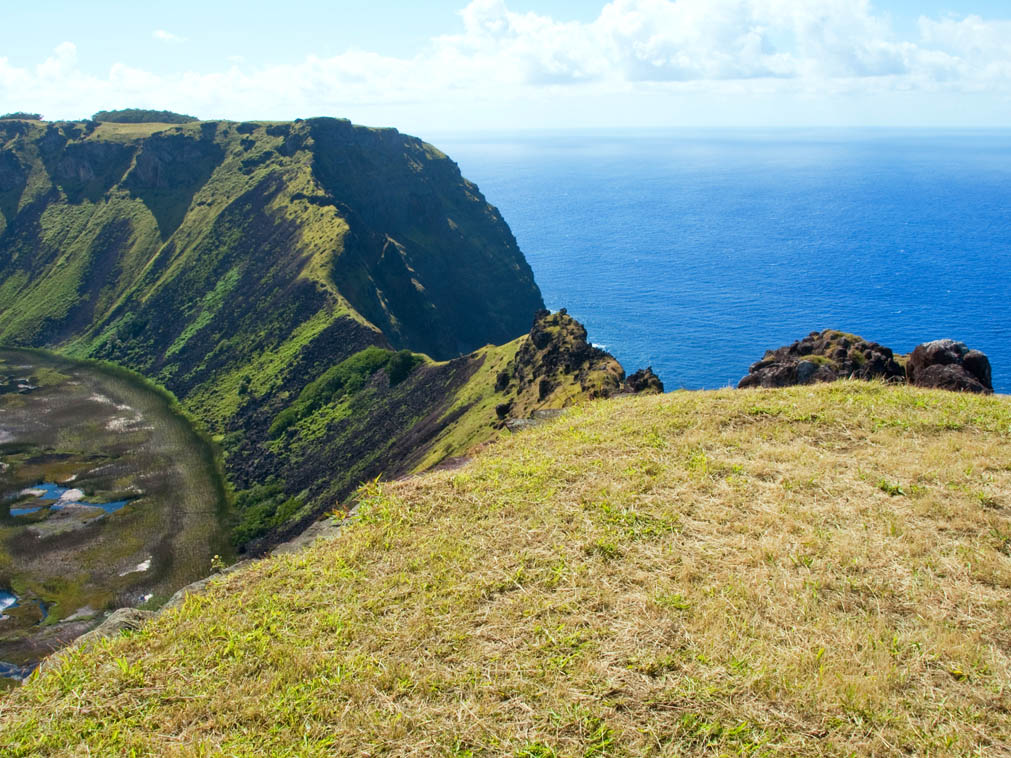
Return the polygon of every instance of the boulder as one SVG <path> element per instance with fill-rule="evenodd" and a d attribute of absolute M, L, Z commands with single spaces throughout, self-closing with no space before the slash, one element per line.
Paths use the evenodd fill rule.
<path fill-rule="evenodd" d="M 954 391 L 981 393 L 993 393 L 990 362 L 985 354 L 976 350 L 971 350 L 963 343 L 948 339 L 943 339 L 920 344 L 911 353 L 906 364 L 906 377 L 909 384 L 921 387 L 943 389 Z"/>
<path fill-rule="evenodd" d="M 762 360 L 752 364 L 747 375 L 740 380 L 738 387 L 779 387 L 826 382 L 849 378 L 901 382 L 904 377 L 903 369 L 895 360 L 892 350 L 875 342 L 868 342 L 857 336 L 834 330 L 825 330 L 821 332 L 814 332 L 790 345 L 766 352 Z"/>
<path fill-rule="evenodd" d="M 625 383 L 626 391 L 635 394 L 662 394 L 664 391 L 664 385 L 657 375 L 653 371 L 651 366 L 646 368 L 638 370 L 626 378 Z"/>

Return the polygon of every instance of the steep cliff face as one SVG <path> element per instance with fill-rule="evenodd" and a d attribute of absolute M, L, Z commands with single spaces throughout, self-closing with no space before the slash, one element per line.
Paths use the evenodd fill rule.
<path fill-rule="evenodd" d="M 498 211 L 486 202 L 476 186 L 462 178 L 455 163 L 431 146 L 414 140 L 403 150 L 404 137 L 393 131 L 373 131 L 365 141 L 347 121 L 311 120 L 306 138 L 314 143 L 313 175 L 325 194 L 349 225 L 343 254 L 335 259 L 333 274 L 336 281 L 366 281 L 366 286 L 348 288 L 345 294 L 352 306 L 388 335 L 394 346 L 415 349 L 441 359 L 471 351 L 486 344 L 501 344 L 525 332 L 541 299 L 531 271 Z M 403 160 L 388 160 L 386 155 L 404 151 Z"/>
<path fill-rule="evenodd" d="M 178 125 L 0 123 L 0 339 L 5 343 L 54 345 L 130 363 L 160 377 L 183 394 L 201 383 L 206 368 L 225 369 L 250 354 L 278 348 L 303 324 L 318 332 L 341 318 L 353 320 L 375 335 L 370 341 L 447 358 L 523 334 L 541 300 L 531 272 L 504 221 L 450 160 L 432 146 L 392 130 L 371 130 L 328 118 L 288 124 L 199 123 Z M 232 342 L 211 356 L 224 337 Z"/>
<path fill-rule="evenodd" d="M 512 358 L 539 350 L 525 346 L 533 316 L 543 305 L 531 272 L 506 224 L 451 160 L 430 145 L 392 130 L 366 129 L 333 118 L 293 122 L 159 124 L 0 122 L 0 344 L 50 347 L 69 355 L 104 359 L 131 367 L 170 389 L 223 443 L 228 474 L 237 492 L 239 542 L 268 540 L 332 505 L 366 477 L 413 470 L 483 441 L 502 425 L 501 407 L 529 410 L 611 392 L 624 376 L 617 361 L 591 351 L 578 327 L 569 329 L 589 352 L 572 366 L 548 359 L 542 383 L 535 366 Z M 508 386 L 498 386 L 497 375 L 508 368 L 515 375 Z"/>

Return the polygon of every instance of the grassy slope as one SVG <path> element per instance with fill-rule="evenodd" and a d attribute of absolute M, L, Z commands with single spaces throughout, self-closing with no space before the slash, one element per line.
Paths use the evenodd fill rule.
<path fill-rule="evenodd" d="M 296 555 L 268 559 L 222 579 L 134 636 L 75 651 L 0 705 L 0 741 L 11 755 L 348 755 L 986 755 L 1006 755 L 1011 733 L 1011 640 L 1007 627 L 1011 579 L 1011 407 L 1007 397 L 978 397 L 853 383 L 781 390 L 689 393 L 588 403 L 557 420 L 502 442 L 464 468 L 363 489 L 360 515 L 337 539 Z"/>
<path fill-rule="evenodd" d="M 362 387 L 348 392 L 346 387 L 336 392 L 305 390 L 316 399 L 308 404 L 302 394 L 280 415 L 260 413 L 237 421 L 249 454 L 243 460 L 249 479 L 240 481 L 283 479 L 295 498 L 282 507 L 265 506 L 272 516 L 245 518 L 239 533 L 259 535 L 265 530 L 249 528 L 269 520 L 268 538 L 246 545 L 254 552 L 282 537 L 292 536 L 317 516 L 341 503 L 361 483 L 381 475 L 392 477 L 429 468 L 447 457 L 462 455 L 502 434 L 505 418 L 526 418 L 537 410 L 562 407 L 601 393 L 608 394 L 621 391 L 622 368 L 611 356 L 589 347 L 584 329 L 567 314 L 542 313 L 532 333 L 501 346 L 489 346 L 448 362 L 423 361 L 401 381 L 392 381 L 386 370 L 369 377 Z M 341 373 L 364 357 L 367 351 L 329 370 Z M 239 511 L 251 515 L 247 495 L 240 494 Z M 292 412 L 299 409 L 314 409 L 306 417 Z M 249 490 L 261 504 L 263 492 Z"/>

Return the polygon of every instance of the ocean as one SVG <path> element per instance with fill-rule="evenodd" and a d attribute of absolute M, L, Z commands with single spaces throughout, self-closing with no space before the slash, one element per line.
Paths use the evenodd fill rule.
<path fill-rule="evenodd" d="M 764 352 L 828 327 L 850 332 L 905 353 L 922 341 L 951 337 L 990 356 L 996 392 L 1011 393 L 1011 131 L 775 130 L 660 131 L 446 135 L 429 140 L 448 153 L 505 217 L 530 263 L 549 309 L 565 308 L 588 328 L 590 340 L 616 355 L 628 372 L 650 364 L 670 390 L 734 386 Z"/>

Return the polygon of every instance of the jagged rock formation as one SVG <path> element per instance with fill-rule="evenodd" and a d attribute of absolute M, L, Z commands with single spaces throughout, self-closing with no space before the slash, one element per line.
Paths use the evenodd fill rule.
<path fill-rule="evenodd" d="M 511 401 L 498 405 L 497 412 L 500 418 L 522 419 L 546 408 L 561 408 L 580 398 L 597 399 L 624 393 L 654 393 L 663 391 L 663 385 L 650 368 L 638 370 L 627 380 L 623 368 L 613 356 L 588 342 L 586 329 L 563 309 L 553 313 L 543 309 L 536 313 L 533 326 L 509 365 L 496 375 L 495 392 L 515 394 Z"/>
<path fill-rule="evenodd" d="M 813 332 L 802 340 L 766 353 L 762 361 L 752 364 L 747 375 L 739 381 L 738 387 L 781 387 L 850 378 L 869 380 L 878 379 L 890 382 L 907 382 L 915 386 L 980 393 L 993 392 L 989 359 L 984 353 L 970 349 L 963 343 L 948 339 L 937 340 L 919 345 L 910 355 L 896 357 L 891 349 L 853 335 L 833 330 L 819 332 Z"/>
<path fill-rule="evenodd" d="M 992 393 L 991 368 L 988 357 L 982 352 L 970 349 L 963 343 L 948 339 L 941 339 L 918 345 L 909 356 L 906 362 L 906 376 L 909 383 L 916 386 L 979 393 Z"/>
<path fill-rule="evenodd" d="M 555 313 L 544 310 L 537 312 L 527 339 L 519 349 L 509 370 L 509 376 L 500 378 L 498 383 L 504 387 L 515 382 L 521 394 L 535 383 L 537 401 L 544 401 L 566 383 L 569 376 L 577 378 L 580 390 L 591 398 L 606 397 L 620 391 L 624 377 L 624 370 L 609 354 L 588 342 L 586 329 L 571 317 L 564 308 Z"/>
<path fill-rule="evenodd" d="M 904 374 L 903 369 L 895 359 L 892 350 L 875 342 L 868 342 L 854 335 L 833 330 L 812 332 L 804 338 L 787 346 L 766 352 L 762 360 L 752 364 L 747 375 L 740 380 L 738 387 L 781 387 L 850 378 L 869 380 L 878 379 L 891 382 L 902 381 Z"/>
<path fill-rule="evenodd" d="M 660 394 L 665 391 L 663 383 L 650 366 L 636 371 L 626 379 L 625 384 L 626 390 L 633 394 Z"/>

